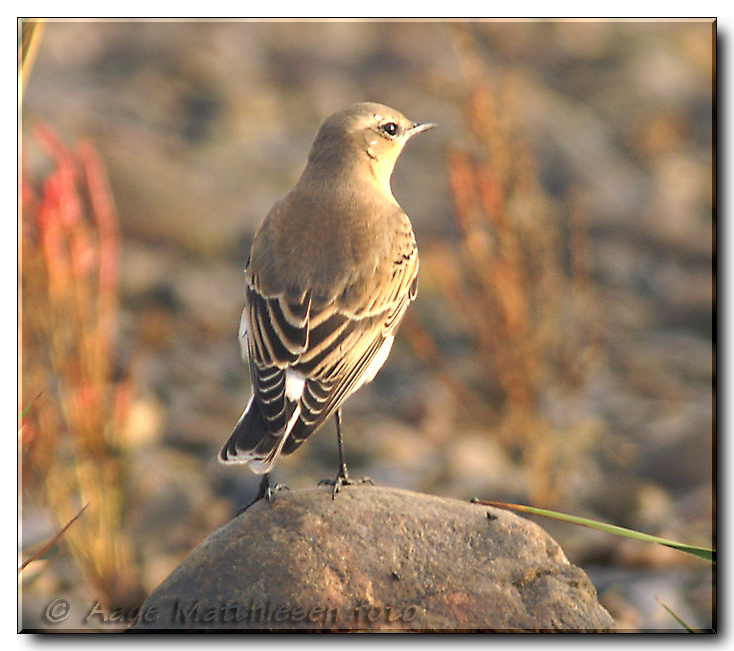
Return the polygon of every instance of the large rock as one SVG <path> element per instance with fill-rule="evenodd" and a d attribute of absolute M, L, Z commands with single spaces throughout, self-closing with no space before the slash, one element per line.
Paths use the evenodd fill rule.
<path fill-rule="evenodd" d="M 209 536 L 148 598 L 133 629 L 184 629 L 188 628 L 255 629 L 553 630 L 566 629 L 604 630 L 614 625 L 610 616 L 598 603 L 595 589 L 583 571 L 569 563 L 560 547 L 537 525 L 510 512 L 464 502 L 393 489 L 362 485 L 345 487 L 332 501 L 329 487 L 278 492 L 272 503 L 259 502 Z"/>

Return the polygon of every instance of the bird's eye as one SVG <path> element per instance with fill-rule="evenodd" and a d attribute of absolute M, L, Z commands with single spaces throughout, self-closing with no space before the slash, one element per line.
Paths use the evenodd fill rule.
<path fill-rule="evenodd" d="M 380 127 L 388 136 L 393 137 L 397 134 L 398 130 L 398 125 L 392 121 L 388 123 L 384 124 Z"/>

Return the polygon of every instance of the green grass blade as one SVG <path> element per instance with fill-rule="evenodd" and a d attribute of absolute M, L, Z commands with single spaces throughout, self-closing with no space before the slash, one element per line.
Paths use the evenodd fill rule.
<path fill-rule="evenodd" d="M 716 550 L 684 544 L 614 525 L 607 524 L 602 522 L 529 506 L 484 500 L 473 498 L 473 503 L 507 509 L 567 522 L 599 530 L 611 534 L 647 542 L 651 542 L 659 544 L 699 557 L 712 563 L 716 563 Z"/>
<path fill-rule="evenodd" d="M 18 421 L 22 420 L 28 412 L 30 409 L 33 403 L 33 401 L 31 401 L 23 408 L 18 417 Z"/>
<path fill-rule="evenodd" d="M 18 421 L 22 420 L 26 414 L 27 414 L 31 407 L 40 396 L 44 393 L 45 389 L 37 394 L 34 398 L 30 400 L 22 410 L 18 417 Z"/>
<path fill-rule="evenodd" d="M 660 598 L 656 596 L 657 601 L 661 604 L 670 615 L 684 628 L 690 633 L 696 633 L 696 631 L 687 624 L 668 607 Z"/>
<path fill-rule="evenodd" d="M 18 575 L 31 563 L 36 560 L 52 547 L 57 541 L 66 531 L 83 513 L 87 508 L 91 502 L 88 502 L 71 520 L 64 525 L 62 529 L 57 532 L 53 537 L 44 544 L 40 550 L 35 553 L 18 567 Z"/>

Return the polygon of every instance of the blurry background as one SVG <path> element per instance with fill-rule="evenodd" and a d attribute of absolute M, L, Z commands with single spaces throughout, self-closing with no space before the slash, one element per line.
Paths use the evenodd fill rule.
<path fill-rule="evenodd" d="M 243 271 L 254 232 L 273 202 L 297 180 L 317 127 L 325 116 L 356 101 L 373 100 L 393 106 L 416 121 L 435 121 L 440 127 L 408 144 L 393 177 L 393 192 L 413 221 L 422 258 L 419 293 L 386 366 L 374 381 L 346 403 L 344 424 L 349 471 L 383 484 L 464 499 L 474 497 L 527 503 L 603 520 L 692 544 L 713 545 L 714 500 L 713 409 L 713 266 L 714 244 L 713 142 L 714 26 L 709 22 L 46 22 L 30 48 L 22 107 L 23 222 L 22 229 L 21 560 L 30 557 L 89 501 L 89 507 L 53 547 L 23 570 L 22 626 L 49 627 L 45 607 L 60 594 L 72 601 L 72 614 L 61 626 L 77 628 L 98 598 L 109 607 L 133 605 L 165 578 L 191 549 L 253 497 L 259 479 L 244 468 L 222 466 L 214 458 L 244 408 L 250 389 L 236 338 L 243 297 Z M 679 628 L 656 596 L 693 627 L 711 627 L 715 594 L 711 566 L 673 550 L 541 521 L 595 584 L 620 629 Z M 280 460 L 273 477 L 295 489 L 335 474 L 337 455 L 332 421 L 294 455 Z"/>

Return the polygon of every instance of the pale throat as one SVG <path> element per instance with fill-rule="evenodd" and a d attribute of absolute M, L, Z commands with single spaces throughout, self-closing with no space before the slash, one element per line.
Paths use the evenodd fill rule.
<path fill-rule="evenodd" d="M 389 196 L 392 196 L 391 183 L 391 178 L 397 159 L 398 158 L 390 155 L 382 155 L 373 153 L 368 147 L 367 152 L 369 159 L 369 164 L 374 178 L 381 190 Z"/>

